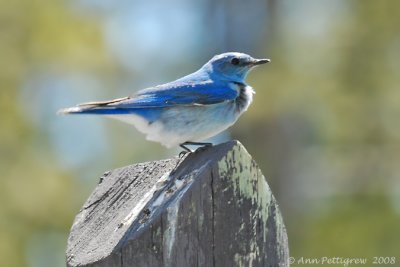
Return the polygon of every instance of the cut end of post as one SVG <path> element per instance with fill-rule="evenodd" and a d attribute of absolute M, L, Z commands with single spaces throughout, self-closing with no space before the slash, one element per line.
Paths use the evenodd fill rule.
<path fill-rule="evenodd" d="M 105 175 L 75 219 L 68 242 L 67 257 L 68 266 L 121 266 L 123 261 L 124 266 L 187 266 L 194 262 L 202 266 L 289 266 L 287 235 L 279 209 L 265 178 L 254 161 L 242 145 L 235 140 L 192 153 L 182 159 L 176 158 L 166 160 L 137 164 L 114 170 Z"/>

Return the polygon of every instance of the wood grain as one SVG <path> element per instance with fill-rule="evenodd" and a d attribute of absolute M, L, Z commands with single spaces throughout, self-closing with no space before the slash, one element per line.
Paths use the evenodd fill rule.
<path fill-rule="evenodd" d="M 68 242 L 67 266 L 108 266 L 112 267 L 147 266 L 289 266 L 288 260 L 289 256 L 287 236 L 279 209 L 265 178 L 255 162 L 240 143 L 235 140 L 192 153 L 182 159 L 177 158 L 137 164 L 125 167 L 106 173 L 75 219 Z"/>

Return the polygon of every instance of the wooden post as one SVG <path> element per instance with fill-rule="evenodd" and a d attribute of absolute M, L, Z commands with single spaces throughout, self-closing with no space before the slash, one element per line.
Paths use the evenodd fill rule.
<path fill-rule="evenodd" d="M 232 141 L 192 153 L 182 159 L 176 158 L 127 166 L 104 174 L 96 188 L 76 217 L 68 240 L 67 259 L 67 266 L 106 266 L 111 267 L 144 266 L 169 266 L 173 267 L 204 266 L 289 266 L 288 242 L 286 232 L 279 209 L 265 178 L 252 158 L 238 141 Z"/>

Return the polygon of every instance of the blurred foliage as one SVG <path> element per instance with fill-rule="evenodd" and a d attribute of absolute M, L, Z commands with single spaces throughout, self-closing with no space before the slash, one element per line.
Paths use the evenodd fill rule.
<path fill-rule="evenodd" d="M 161 63 L 146 75 L 140 64 L 148 68 L 149 62 L 141 60 L 139 48 L 129 47 L 127 53 L 138 57 L 138 62 L 130 62 L 134 69 L 127 68 L 118 59 L 104 29 L 113 24 L 106 14 L 118 14 L 112 3 L 100 1 L 106 8 L 81 6 L 75 1 L 58 0 L 10 1 L 0 0 L 0 119 L 2 123 L 0 137 L 0 266 L 64 266 L 64 251 L 68 234 L 73 218 L 95 184 L 101 172 L 134 162 L 156 159 L 175 152 L 162 149 L 159 145 L 143 141 L 143 137 L 129 127 L 112 122 L 99 122 L 99 127 L 71 123 L 55 116 L 55 110 L 62 107 L 58 97 L 69 103 L 121 96 L 139 84 L 170 80 L 194 70 L 213 54 L 227 50 L 241 50 L 260 57 L 265 54 L 272 59 L 272 63 L 251 73 L 248 81 L 257 91 L 253 105 L 232 129 L 232 135 L 243 143 L 258 162 L 270 182 L 281 207 L 288 230 L 291 254 L 297 257 L 340 256 L 355 257 L 396 256 L 400 262 L 400 185 L 398 160 L 400 156 L 400 74 L 400 2 L 387 0 L 377 1 L 256 1 L 247 7 L 253 11 L 265 9 L 265 17 L 254 20 L 252 14 L 236 17 L 237 9 L 243 8 L 239 2 L 204 1 L 202 10 L 193 4 L 193 8 L 202 12 L 201 22 L 207 19 L 206 28 L 191 31 L 197 43 L 196 55 L 185 54 L 173 61 Z M 83 152 L 78 149 L 92 139 L 94 147 L 106 144 L 79 165 L 67 165 L 63 153 L 56 146 L 61 141 L 77 159 Z M 99 84 L 95 89 L 87 87 L 56 89 L 67 82 L 57 76 L 71 77 L 78 74 L 89 76 Z M 162 30 L 173 30 L 174 24 L 164 24 Z M 166 53 L 161 52 L 148 58 L 154 60 Z M 148 27 L 138 33 L 151 35 Z M 253 23 L 265 23 L 265 27 L 254 27 Z M 221 20 L 236 25 L 233 30 Z M 226 5 L 223 15 L 219 14 L 221 5 Z M 58 124 L 68 124 L 70 128 L 58 128 Z M 42 83 L 43 72 L 46 80 L 58 82 Z M 215 45 L 216 37 L 224 40 Z M 94 118 L 84 118 L 87 124 Z M 188 36 L 182 35 L 182 44 Z M 183 4 L 177 1 L 170 5 Z M 138 47 L 142 38 L 137 38 Z"/>
<path fill-rule="evenodd" d="M 395 215 L 388 200 L 383 196 L 378 194 L 369 196 L 361 195 L 357 195 L 350 197 L 343 196 L 325 200 L 327 204 L 326 208 L 320 216 L 316 217 L 311 214 L 300 223 L 302 227 L 301 231 L 289 229 L 289 235 L 293 244 L 302 244 L 292 250 L 292 254 L 295 258 L 304 257 L 347 257 L 351 258 L 360 257 L 360 258 L 369 257 L 369 263 L 372 267 L 372 257 L 376 256 L 389 257 L 398 256 L 398 252 L 399 236 L 394 231 L 400 223 L 400 217 Z"/>
<path fill-rule="evenodd" d="M 30 122 L 19 102 L 19 93 L 27 75 L 41 65 L 58 63 L 66 69 L 89 68 L 96 70 L 97 66 L 107 66 L 107 56 L 103 50 L 98 28 L 93 21 L 83 18 L 78 18 L 70 12 L 64 1 L 17 1 L 0 1 L 0 119 L 2 123 L 0 134 L 0 167 L 2 175 L 0 183 L 0 266 L 40 266 L 55 266 L 53 261 L 43 258 L 34 265 L 29 259 L 29 241 L 39 232 L 60 233 L 66 239 L 71 224 L 71 220 L 84 199 L 79 183 L 68 173 L 60 169 L 49 146 L 45 132 Z M 55 253 L 54 248 L 48 253 Z M 66 248 L 64 243 L 60 249 Z M 29 101 L 23 105 L 30 105 Z"/>

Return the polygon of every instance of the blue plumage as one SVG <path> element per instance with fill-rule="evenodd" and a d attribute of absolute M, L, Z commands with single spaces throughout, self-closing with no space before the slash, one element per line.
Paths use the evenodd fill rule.
<path fill-rule="evenodd" d="M 221 83 L 220 84 L 210 81 L 199 83 L 198 84 L 178 82 L 179 83 L 171 83 L 158 87 L 146 89 L 140 92 L 133 97 L 117 104 L 120 107 L 128 108 L 149 107 L 168 107 L 180 105 L 206 105 L 220 103 L 229 100 L 233 100 L 238 96 L 238 92 L 228 86 Z"/>
<path fill-rule="evenodd" d="M 147 135 L 147 139 L 159 142 L 168 147 L 189 142 L 196 142 L 201 141 L 218 133 L 231 126 L 248 107 L 252 100 L 253 89 L 244 82 L 246 76 L 252 67 L 270 61 L 266 59 L 255 59 L 246 54 L 230 52 L 215 56 L 199 70 L 178 80 L 151 88 L 142 90 L 131 96 L 110 101 L 85 103 L 74 107 L 61 110 L 61 114 L 92 114 L 103 115 L 135 125 L 137 129 Z"/>

